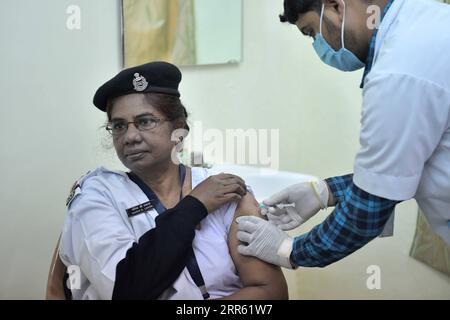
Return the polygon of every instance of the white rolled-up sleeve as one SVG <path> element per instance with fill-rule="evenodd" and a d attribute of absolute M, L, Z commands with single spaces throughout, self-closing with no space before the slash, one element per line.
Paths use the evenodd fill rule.
<path fill-rule="evenodd" d="M 363 103 L 361 123 L 360 142 L 361 147 L 355 158 L 353 181 L 358 187 L 371 194 L 388 199 L 400 201 L 414 197 L 419 184 L 424 166 L 438 145 L 445 130 L 448 125 L 448 107 L 442 106 L 442 101 L 448 101 L 448 92 L 434 83 L 403 74 L 379 74 L 371 76 L 370 80 L 366 84 L 363 94 Z"/>
<path fill-rule="evenodd" d="M 63 233 L 62 252 L 69 252 L 72 259 L 71 263 L 79 265 L 82 272 L 94 287 L 101 299 L 111 299 L 114 287 L 117 264 L 125 257 L 128 250 L 136 240 L 113 205 L 101 184 L 96 182 L 94 177 L 87 183 L 81 194 L 76 197 L 70 205 L 68 219 Z"/>

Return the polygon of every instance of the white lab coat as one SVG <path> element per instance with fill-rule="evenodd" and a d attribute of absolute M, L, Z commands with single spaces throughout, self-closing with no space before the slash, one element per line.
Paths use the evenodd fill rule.
<path fill-rule="evenodd" d="M 147 202 L 148 198 L 138 186 L 123 172 L 110 170 L 100 167 L 82 178 L 68 207 L 68 212 L 61 240 L 60 257 L 66 266 L 74 265 L 80 268 L 79 288 L 72 288 L 73 299 L 111 299 L 114 286 L 117 263 L 125 257 L 128 249 L 146 232 L 155 227 L 155 220 L 157 213 L 155 209 L 129 218 L 125 209 Z M 234 201 L 220 208 L 202 220 L 201 229 L 196 231 L 193 247 L 200 270 L 211 298 L 218 298 L 230 295 L 240 289 L 242 285 L 229 252 L 227 240 L 229 231 L 237 205 Z M 186 267 L 174 284 L 163 293 L 160 299 L 203 299 Z M 201 168 L 192 168 L 192 188 L 212 174 L 208 170 Z"/>
<path fill-rule="evenodd" d="M 354 183 L 360 188 L 372 194 L 393 200 L 406 200 L 414 197 L 426 216 L 434 231 L 450 245 L 450 130 L 450 31 L 450 6 L 430 0 L 395 0 L 387 13 L 380 26 L 376 41 L 375 56 L 373 67 L 366 79 L 363 94 L 363 102 L 360 139 L 361 148 L 356 157 L 354 168 Z"/>

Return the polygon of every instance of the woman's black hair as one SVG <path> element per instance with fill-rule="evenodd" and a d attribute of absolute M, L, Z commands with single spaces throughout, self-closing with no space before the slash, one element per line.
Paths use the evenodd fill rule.
<path fill-rule="evenodd" d="M 178 128 L 182 128 L 188 130 L 190 129 L 187 123 L 188 114 L 184 106 L 179 98 L 175 96 L 171 95 L 156 93 L 143 93 L 145 97 L 146 101 L 163 114 L 166 119 L 173 123 Z M 113 101 L 109 101 L 106 109 L 108 121 L 110 121 Z"/>

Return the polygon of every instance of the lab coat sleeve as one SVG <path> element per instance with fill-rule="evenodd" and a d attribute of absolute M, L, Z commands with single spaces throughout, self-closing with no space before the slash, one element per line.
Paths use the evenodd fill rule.
<path fill-rule="evenodd" d="M 69 217 L 70 223 L 66 224 L 65 230 L 63 234 L 64 241 L 71 248 L 74 263 L 78 264 L 82 272 L 93 286 L 101 299 L 135 299 L 156 298 L 177 279 L 184 267 L 189 248 L 195 235 L 195 227 L 207 214 L 207 210 L 200 201 L 193 197 L 187 196 L 174 208 L 165 212 L 156 218 L 156 227 L 148 231 L 136 242 L 134 235 L 128 224 L 124 222 L 124 217 L 118 212 L 108 194 L 101 185 L 92 181 L 73 201 L 69 208 Z"/>
<path fill-rule="evenodd" d="M 402 201 L 412 198 L 415 194 L 419 184 L 425 163 L 435 150 L 448 124 L 448 109 L 441 105 L 444 96 L 450 93 L 433 83 L 404 74 L 373 74 L 367 83 L 364 91 L 361 124 L 360 143 L 361 147 L 355 159 L 353 182 L 360 188 L 371 194 L 388 199 Z"/>

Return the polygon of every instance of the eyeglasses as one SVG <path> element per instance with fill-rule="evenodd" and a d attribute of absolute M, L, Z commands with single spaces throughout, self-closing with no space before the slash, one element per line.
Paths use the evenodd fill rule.
<path fill-rule="evenodd" d="M 133 123 L 136 128 L 140 131 L 145 131 L 153 129 L 159 126 L 163 122 L 169 120 L 149 117 L 143 117 L 133 120 L 135 121 L 128 122 L 121 120 L 117 120 L 110 122 L 106 125 L 106 130 L 114 136 L 119 136 L 124 134 L 128 129 L 129 124 Z"/>

